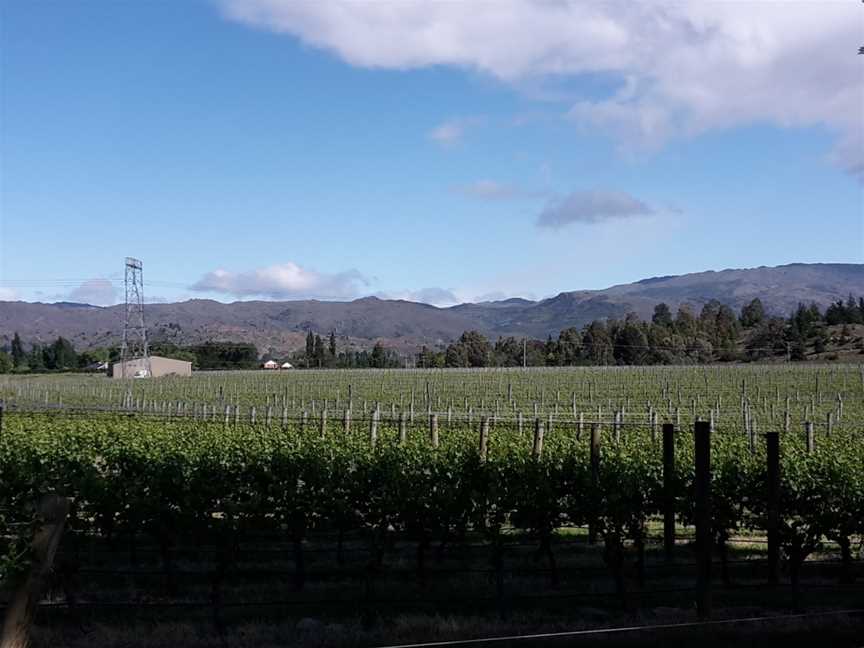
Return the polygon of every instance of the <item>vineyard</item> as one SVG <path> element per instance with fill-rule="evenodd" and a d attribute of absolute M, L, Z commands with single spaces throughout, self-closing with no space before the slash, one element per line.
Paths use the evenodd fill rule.
<path fill-rule="evenodd" d="M 241 614 L 356 616 L 366 627 L 402 610 L 509 616 L 533 609 L 560 616 L 582 609 L 634 610 L 661 606 L 731 609 L 755 605 L 802 609 L 848 607 L 863 595 L 858 573 L 864 533 L 864 373 L 861 366 L 487 370 L 245 372 L 198 374 L 190 378 L 118 381 L 78 376 L 7 378 L 0 385 L 5 404 L 0 425 L 0 490 L 7 555 L 0 568 L 10 584 L 26 567 L 33 505 L 49 492 L 71 499 L 71 508 L 46 609 L 59 616 L 123 609 L 201 609 L 219 629 Z"/>

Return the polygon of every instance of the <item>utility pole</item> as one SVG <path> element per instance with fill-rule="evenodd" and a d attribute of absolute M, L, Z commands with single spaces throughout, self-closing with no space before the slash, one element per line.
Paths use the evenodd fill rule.
<path fill-rule="evenodd" d="M 125 293 L 125 303 L 121 355 L 121 378 L 127 378 L 127 361 L 135 359 L 142 359 L 142 368 L 149 377 L 151 371 L 144 315 L 143 292 L 143 266 L 142 261 L 128 256 L 125 260 L 125 273 L 124 277 Z"/>

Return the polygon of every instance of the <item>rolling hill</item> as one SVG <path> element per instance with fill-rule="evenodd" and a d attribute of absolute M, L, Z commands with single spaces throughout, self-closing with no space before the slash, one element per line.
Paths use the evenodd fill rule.
<path fill-rule="evenodd" d="M 279 352 L 301 347 L 307 330 L 323 333 L 334 331 L 351 346 L 368 346 L 371 340 L 381 340 L 387 345 L 408 350 L 423 344 L 438 345 L 453 340 L 466 330 L 475 329 L 493 338 L 509 335 L 543 338 L 571 326 L 580 327 L 594 319 L 625 316 L 630 311 L 648 319 L 657 303 L 664 302 L 674 309 L 685 302 L 696 308 L 714 298 L 737 309 L 754 298 L 760 298 L 769 312 L 786 315 L 801 302 L 825 305 L 851 294 L 864 295 L 864 264 L 792 264 L 783 266 L 701 272 L 677 276 L 657 277 L 598 290 L 565 292 L 541 301 L 518 299 L 464 304 L 443 308 L 414 302 L 367 297 L 348 302 L 316 301 L 244 301 L 229 303 L 199 299 L 184 302 L 146 305 L 146 319 L 152 340 L 189 344 L 210 340 L 254 342 L 261 351 L 271 348 Z M 25 341 L 49 341 L 62 334 L 81 349 L 118 343 L 120 338 L 123 306 L 102 307 L 65 302 L 51 303 L 18 302 L 0 302 L 0 345 L 8 341 L 16 330 Z"/>

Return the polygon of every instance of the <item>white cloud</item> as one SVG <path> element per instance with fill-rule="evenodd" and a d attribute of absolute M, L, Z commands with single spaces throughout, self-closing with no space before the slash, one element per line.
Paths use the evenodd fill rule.
<path fill-rule="evenodd" d="M 0 287 L 0 301 L 15 301 L 20 300 L 20 296 L 16 290 L 9 288 Z"/>
<path fill-rule="evenodd" d="M 429 131 L 429 138 L 443 145 L 450 145 L 454 144 L 460 140 L 463 134 L 464 130 L 462 126 L 453 122 L 446 122 Z"/>
<path fill-rule="evenodd" d="M 368 285 L 369 281 L 356 270 L 330 274 L 304 268 L 292 262 L 286 263 L 238 273 L 220 269 L 207 273 L 189 289 L 198 292 L 213 292 L 233 295 L 237 297 L 261 296 L 276 299 L 352 299 L 357 296 L 361 286 Z"/>
<path fill-rule="evenodd" d="M 451 147 L 460 143 L 464 137 L 468 128 L 478 125 L 482 121 L 478 118 L 472 117 L 447 120 L 434 128 L 427 134 L 429 139 L 445 147 Z"/>
<path fill-rule="evenodd" d="M 671 138 L 755 123 L 769 123 L 782 127 L 826 127 L 837 136 L 831 160 L 864 180 L 864 121 L 862 117 L 862 61 L 855 53 L 864 40 L 864 20 L 860 3 L 844 0 L 778 2 L 770 0 L 722 2 L 656 0 L 591 2 L 554 2 L 535 0 L 499 0 L 493 3 L 447 2 L 354 2 L 350 0 L 299 2 L 292 0 L 221 0 L 225 16 L 242 23 L 292 35 L 311 46 L 331 51 L 350 64 L 369 68 L 410 69 L 444 64 L 475 70 L 519 87 L 538 79 L 601 75 L 620 84 L 612 96 L 574 102 L 568 115 L 587 128 L 608 128 L 630 146 L 655 149 Z M 464 125 L 448 121 L 429 135 L 441 143 L 456 143 L 464 133 Z"/>
<path fill-rule="evenodd" d="M 78 287 L 72 290 L 64 299 L 73 302 L 104 306 L 116 303 L 118 289 L 109 279 L 98 278 L 85 281 Z"/>
<path fill-rule="evenodd" d="M 615 220 L 651 215 L 655 212 L 650 206 L 626 193 L 609 191 L 582 191 L 572 193 L 562 198 L 552 200 L 541 212 L 537 220 L 537 226 L 557 229 L 573 223 L 591 224 Z"/>
<path fill-rule="evenodd" d="M 381 299 L 403 300 L 432 305 L 441 307 L 454 305 L 460 303 L 459 298 L 450 290 L 438 287 L 429 287 L 414 291 L 400 291 L 380 292 L 375 295 Z"/>

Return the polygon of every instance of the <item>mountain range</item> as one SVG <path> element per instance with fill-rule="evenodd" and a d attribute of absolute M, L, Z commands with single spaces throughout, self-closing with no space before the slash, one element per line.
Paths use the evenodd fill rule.
<path fill-rule="evenodd" d="M 170 342 L 192 344 L 209 340 L 251 342 L 261 351 L 287 352 L 301 347 L 308 330 L 324 335 L 334 330 L 345 346 L 368 347 L 373 339 L 402 350 L 446 344 L 467 330 L 477 330 L 492 338 L 509 335 L 544 338 L 570 326 L 580 327 L 595 319 L 621 317 L 631 312 L 649 319 L 656 304 L 664 301 L 673 309 L 687 303 L 696 310 L 713 298 L 736 309 L 758 297 L 770 314 L 787 315 L 801 302 L 823 306 L 852 294 L 864 296 L 864 264 L 793 264 L 781 266 L 723 270 L 651 278 L 598 290 L 578 290 L 535 301 L 518 298 L 442 307 L 407 301 L 367 297 L 345 302 L 309 300 L 295 301 L 241 301 L 230 303 L 201 299 L 172 303 L 146 304 L 145 311 L 150 340 Z M 66 302 L 48 303 L 0 302 L 0 345 L 9 341 L 16 330 L 25 341 L 49 341 L 59 336 L 67 337 L 80 349 L 117 344 L 121 337 L 124 305 L 104 307 Z"/>

